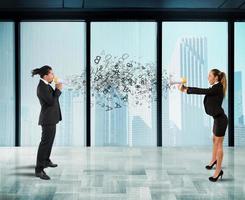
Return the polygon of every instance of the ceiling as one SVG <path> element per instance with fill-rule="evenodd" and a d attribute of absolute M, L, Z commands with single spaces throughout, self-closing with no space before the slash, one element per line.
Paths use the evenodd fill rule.
<path fill-rule="evenodd" d="M 197 9 L 201 8 L 208 9 L 237 9 L 241 10 L 245 9 L 245 0 L 39 0 L 41 1 L 35 0 L 0 0 L 0 9 L 8 9 L 31 8 L 38 8 L 42 9 L 53 8 L 68 8 L 74 9 L 72 8 L 85 9 L 115 9 L 126 8 L 131 9 L 135 8 L 142 9 L 184 9 Z"/>

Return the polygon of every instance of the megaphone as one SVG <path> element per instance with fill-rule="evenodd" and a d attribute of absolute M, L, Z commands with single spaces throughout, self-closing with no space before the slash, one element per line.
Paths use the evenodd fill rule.
<path fill-rule="evenodd" d="M 65 84 L 65 81 L 56 76 L 55 76 L 53 80 L 55 84 L 56 84 L 60 83 Z"/>
<path fill-rule="evenodd" d="M 183 85 L 187 83 L 187 81 L 185 77 L 183 77 L 179 80 L 181 81 L 171 81 L 170 79 L 170 85 L 180 84 L 184 84 Z"/>

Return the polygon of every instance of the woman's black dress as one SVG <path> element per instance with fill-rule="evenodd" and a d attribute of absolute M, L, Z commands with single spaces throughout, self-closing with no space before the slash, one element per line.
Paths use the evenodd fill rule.
<path fill-rule="evenodd" d="M 188 87 L 187 90 L 187 94 L 194 94 L 205 95 L 204 101 L 203 101 L 206 113 L 214 118 L 213 130 L 213 134 L 218 137 L 222 137 L 226 135 L 225 134 L 227 127 L 228 123 L 228 119 L 222 107 L 223 97 L 224 99 L 223 90 L 223 86 L 220 82 L 207 89 L 202 88 L 192 87 Z"/>

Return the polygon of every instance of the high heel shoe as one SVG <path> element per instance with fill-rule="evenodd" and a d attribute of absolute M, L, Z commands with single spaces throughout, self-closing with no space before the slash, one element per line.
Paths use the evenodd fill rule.
<path fill-rule="evenodd" d="M 215 177 L 209 177 L 209 181 L 214 182 L 216 182 L 219 178 L 220 176 L 222 180 L 223 172 L 223 170 L 221 170 L 217 177 L 213 178 Z"/>
<path fill-rule="evenodd" d="M 210 167 L 210 165 L 206 165 L 206 169 L 211 170 L 216 163 L 217 165 L 217 160 L 214 162 L 213 163 Z"/>

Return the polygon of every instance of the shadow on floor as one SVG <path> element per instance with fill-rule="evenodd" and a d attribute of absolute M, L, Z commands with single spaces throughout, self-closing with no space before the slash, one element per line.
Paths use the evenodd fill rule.
<path fill-rule="evenodd" d="M 224 182 L 233 182 L 234 180 L 234 178 L 223 178 L 219 181 Z"/>
<path fill-rule="evenodd" d="M 7 175 L 13 176 L 17 176 L 30 177 L 34 177 L 35 175 L 35 165 L 28 165 L 24 166 L 17 166 L 12 169 L 17 171 L 9 174 Z M 30 170 L 33 172 L 21 172 L 18 170 Z"/>
<path fill-rule="evenodd" d="M 13 169 L 19 170 L 20 169 L 35 169 L 35 165 L 28 165 L 26 166 L 17 166 Z"/>
<path fill-rule="evenodd" d="M 35 173 L 23 172 L 17 172 L 15 173 L 11 173 L 7 175 L 14 176 L 18 176 L 31 177 L 35 177 Z"/>

